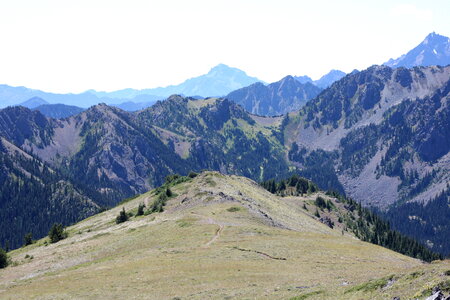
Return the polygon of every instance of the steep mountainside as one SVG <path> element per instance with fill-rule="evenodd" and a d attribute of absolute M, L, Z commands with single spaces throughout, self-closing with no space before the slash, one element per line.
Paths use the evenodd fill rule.
<path fill-rule="evenodd" d="M 59 173 L 7 141 L 0 137 L 0 229 L 0 247 L 8 245 L 13 248 L 17 248 L 23 244 L 23 238 L 26 233 L 31 233 L 35 237 L 40 237 L 46 234 L 54 222 L 62 223 L 68 225 L 85 218 L 99 211 L 99 206 L 90 199 L 85 191 L 81 190 Z"/>
<path fill-rule="evenodd" d="M 79 114 L 80 113 L 85 110 L 85 109 L 75 106 L 66 105 L 62 104 L 43 104 L 45 105 L 40 105 L 34 108 L 34 109 L 39 111 L 44 115 L 50 118 L 59 119 L 67 118 L 68 117 Z"/>
<path fill-rule="evenodd" d="M 291 159 L 303 151 L 324 150 L 331 154 L 336 153 L 335 163 L 336 169 L 347 193 L 359 201 L 381 207 L 385 207 L 403 197 L 423 201 L 441 192 L 447 179 L 446 171 L 449 166 L 446 158 L 449 148 L 448 137 L 445 133 L 449 125 L 448 103 L 450 87 L 450 67 L 436 67 L 408 69 L 401 68 L 394 70 L 388 67 L 375 66 L 365 71 L 346 77 L 332 86 L 306 105 L 299 113 L 292 114 L 286 137 L 291 145 L 295 142 L 298 149 L 291 153 Z M 429 194 L 411 193 L 416 183 L 435 170 L 434 181 L 435 190 Z M 411 178 L 410 172 L 414 173 L 415 179 Z"/>
<path fill-rule="evenodd" d="M 292 76 L 288 76 L 279 81 L 266 85 L 259 82 L 232 92 L 225 97 L 241 105 L 248 111 L 254 114 L 268 116 L 281 115 L 299 109 L 309 100 L 315 97 L 320 93 L 321 89 L 310 83 L 303 84 L 296 80 Z"/>
<path fill-rule="evenodd" d="M 285 133 L 286 143 L 290 148 L 289 159 L 307 173 L 311 163 L 326 178 L 334 182 L 337 176 L 347 195 L 366 205 L 386 209 L 395 204 L 397 213 L 403 206 L 406 212 L 408 207 L 400 204 L 405 202 L 426 203 L 448 189 L 450 178 L 450 139 L 448 133 L 450 129 L 450 67 L 425 67 L 411 69 L 382 67 L 376 66 L 359 73 L 347 76 L 320 94 L 317 98 L 310 102 L 298 113 L 291 113 Z M 434 249 L 445 249 L 442 253 L 448 253 L 448 241 L 443 245 L 440 235 L 446 232 L 446 223 L 440 223 L 444 217 L 422 226 L 424 231 L 431 223 L 442 229 L 419 237 L 425 242 L 436 245 Z M 403 231 L 415 235 L 412 231 L 408 230 L 394 222 L 395 226 Z M 418 214 L 410 214 L 409 219 L 419 218 Z M 448 214 L 448 207 L 444 205 L 443 215 Z M 386 214 L 391 218 L 395 219 L 395 214 Z"/>
<path fill-rule="evenodd" d="M 405 67 L 410 68 L 416 66 L 430 66 L 435 65 L 446 66 L 450 64 L 450 40 L 448 37 L 442 36 L 433 32 L 426 37 L 425 40 L 416 47 L 407 53 L 396 59 L 391 59 L 384 64 L 391 67 Z"/>
<path fill-rule="evenodd" d="M 163 187 L 138 197 L 68 228 L 68 238 L 51 245 L 48 238 L 9 253 L 15 265 L 0 270 L 0 299 L 58 298 L 81 299 L 141 298 L 143 294 L 155 299 L 221 299 L 225 298 L 291 299 L 391 299 L 396 296 L 404 299 L 430 296 L 432 287 L 441 286 L 448 295 L 448 261 L 429 264 L 359 240 L 338 221 L 353 215 L 358 222 L 367 221 L 358 217 L 357 211 L 352 212 L 338 199 L 319 193 L 298 197 L 278 197 L 268 192 L 250 180 L 235 176 L 226 176 L 213 172 L 205 172 L 193 178 L 170 178 Z M 333 228 L 322 223 L 314 214 L 316 210 L 324 217 L 334 220 Z M 128 221 L 117 224 L 115 220 L 123 208 L 129 215 Z M 164 198 L 163 212 L 152 212 L 153 206 Z M 316 205 L 319 196 L 330 204 L 330 209 Z M 138 206 L 143 204 L 145 213 L 137 217 Z"/>
<path fill-rule="evenodd" d="M 288 170 L 278 126 L 281 119 L 276 117 L 258 124 L 259 119 L 251 116 L 240 107 L 232 102 L 222 99 L 195 100 L 174 96 L 163 102 L 159 102 L 151 108 L 133 114 L 105 105 L 97 105 L 78 115 L 64 120 L 47 119 L 38 112 L 19 107 L 8 108 L 0 111 L 0 135 L 25 150 L 35 153 L 39 158 L 55 167 L 62 169 L 68 176 L 103 192 L 107 200 L 101 205 L 111 205 L 121 198 L 146 191 L 152 186 L 160 184 L 165 176 L 171 173 L 180 173 L 185 174 L 190 170 L 211 169 L 220 170 L 227 173 L 239 174 L 261 180 L 286 174 Z"/>

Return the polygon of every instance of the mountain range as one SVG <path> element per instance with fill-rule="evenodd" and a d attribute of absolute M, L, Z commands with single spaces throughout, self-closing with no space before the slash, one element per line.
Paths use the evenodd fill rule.
<path fill-rule="evenodd" d="M 232 91 L 252 84 L 256 82 L 261 82 L 258 78 L 248 76 L 243 70 L 227 66 L 224 64 L 219 64 L 211 69 L 208 73 L 200 76 L 189 79 L 180 84 L 150 89 L 137 90 L 133 89 L 126 89 L 113 92 L 97 92 L 92 90 L 90 91 L 99 97 L 126 98 L 131 99 L 140 95 L 154 95 L 159 97 L 166 98 L 174 94 L 178 94 L 188 96 L 199 96 L 203 97 L 224 96 Z"/>
<path fill-rule="evenodd" d="M 448 218 L 450 214 L 448 203 L 449 188 L 450 114 L 449 109 L 450 67 L 431 66 L 408 69 L 402 67 L 374 66 L 360 72 L 352 72 L 323 90 L 308 82 L 304 84 L 290 75 L 268 86 L 258 82 L 230 93 L 224 98 L 212 98 L 172 96 L 149 107 L 128 103 L 137 112 L 130 112 L 105 104 L 94 105 L 88 109 L 52 104 L 40 91 L 2 86 L 3 96 L 31 109 L 20 106 L 0 109 L 1 194 L 5 197 L 1 202 L 3 226 L 11 227 L 0 236 L 1 246 L 8 241 L 12 247 L 18 247 L 25 232 L 32 231 L 35 236 L 43 236 L 51 222 L 73 223 L 100 210 L 117 204 L 121 199 L 144 192 L 162 183 L 167 175 L 205 169 L 240 175 L 259 181 L 284 177 L 296 173 L 313 180 L 324 190 L 336 190 L 382 213 L 395 228 L 418 239 L 435 251 L 445 254 L 450 253 Z M 446 43 L 441 36 L 430 34 L 420 46 L 443 50 L 436 43 Z M 231 68 L 221 65 L 210 71 L 211 78 Z M 50 99 L 77 99 L 80 95 L 50 95 Z M 36 195 L 48 195 L 42 204 Z M 97 100 L 104 95 L 87 93 Z M 118 102 L 122 98 L 100 98 Z M 143 100 L 146 95 L 130 95 Z M 414 50 L 404 56 L 413 57 Z M 198 82 L 207 82 L 206 75 Z M 19 199 L 34 199 L 26 203 Z"/>
<path fill-rule="evenodd" d="M 158 100 L 164 99 L 173 94 L 180 94 L 190 96 L 198 96 L 202 97 L 215 96 L 223 96 L 234 90 L 244 87 L 259 81 L 257 78 L 247 76 L 246 73 L 236 68 L 229 67 L 223 64 L 219 64 L 210 70 L 207 74 L 189 79 L 178 85 L 149 89 L 138 90 L 134 89 L 127 89 L 111 92 L 98 92 L 94 90 L 90 90 L 79 94 L 63 94 L 49 93 L 38 90 L 29 89 L 24 87 L 13 87 L 6 85 L 0 85 L 0 108 L 13 105 L 19 105 L 31 99 L 40 99 L 46 101 L 39 104 L 64 104 L 86 108 L 101 103 L 105 103 L 109 105 L 115 105 L 126 109 L 137 110 L 150 106 Z"/>
<path fill-rule="evenodd" d="M 47 118 L 38 112 L 21 107 L 10 107 L 0 111 L 0 134 L 4 143 L 23 151 L 22 157 L 50 167 L 60 179 L 66 181 L 98 207 L 110 207 L 125 197 L 144 192 L 162 183 L 167 175 L 174 173 L 186 174 L 191 170 L 198 171 L 203 169 L 218 170 L 226 174 L 239 174 L 259 181 L 285 177 L 294 172 L 313 180 L 324 190 L 337 190 L 368 206 L 381 210 L 389 217 L 396 218 L 388 212 L 396 210 L 408 226 L 398 228 L 414 236 L 410 229 L 415 226 L 417 234 L 434 227 L 433 235 L 422 233 L 417 237 L 436 251 L 446 254 L 450 253 L 450 245 L 447 239 L 450 229 L 445 217 L 450 208 L 442 203 L 443 195 L 448 194 L 450 142 L 446 133 L 450 131 L 450 67 L 418 67 L 411 69 L 375 66 L 366 70 L 348 75 L 325 90 L 299 110 L 280 117 L 265 117 L 249 114 L 240 106 L 225 98 L 198 99 L 173 96 L 137 113 L 130 113 L 104 104 L 95 106 L 77 115 L 61 120 Z M 22 222 L 19 229 L 8 231 L 1 241 L 13 240 L 16 247 L 21 237 L 15 233 L 35 230 L 31 223 Z M 40 178 L 41 169 L 33 167 L 34 173 L 12 163 L 9 168 L 18 174 Z M 411 203 L 425 209 L 429 222 L 424 222 L 425 216 L 409 215 L 404 212 L 417 212 L 417 207 L 410 207 Z M 4 207 L 6 223 L 9 216 L 19 218 L 21 212 L 11 213 L 12 206 Z M 5 160 L 15 161 L 16 151 L 4 151 Z M 20 186 L 22 180 L 11 180 L 9 192 L 13 196 L 16 185 Z M 21 177 L 7 175 L 13 172 L 8 169 L 3 174 L 3 181 Z M 54 221 L 66 222 L 62 215 Z M 46 232 L 40 231 L 33 234 L 40 236 Z M 65 197 L 66 193 L 61 191 L 60 196 Z M 24 213 L 28 213 L 28 207 L 24 207 Z"/>
<path fill-rule="evenodd" d="M 111 92 L 101 92 L 90 90 L 80 94 L 57 94 L 34 90 L 23 87 L 13 87 L 5 85 L 0 85 L 0 108 L 12 105 L 22 105 L 32 108 L 39 106 L 32 103 L 40 100 L 39 104 L 62 104 L 76 106 L 84 108 L 101 103 L 113 105 L 128 111 L 135 111 L 144 109 L 152 105 L 158 100 L 164 99 L 171 95 L 176 94 L 199 97 L 224 96 L 258 82 L 262 83 L 259 79 L 248 76 L 241 70 L 229 67 L 223 64 L 219 64 L 213 68 L 206 74 L 189 79 L 180 84 L 157 88 L 139 90 L 130 88 Z M 396 59 L 391 59 L 384 64 L 391 67 L 407 67 L 437 65 L 445 66 L 450 63 L 450 45 L 449 38 L 431 32 L 423 42 L 406 54 Z M 244 105 L 249 112 L 257 112 L 264 115 L 265 110 L 270 111 L 269 115 L 280 114 L 297 109 L 303 105 L 305 99 L 309 100 L 314 93 L 311 87 L 308 88 L 309 92 L 305 92 L 300 88 L 298 94 L 294 93 L 288 84 L 286 92 L 282 88 L 277 91 L 288 96 L 270 96 L 270 102 L 282 101 L 278 110 L 275 103 L 260 106 L 249 106 L 249 99 L 244 101 L 248 104 Z M 309 83 L 323 89 L 347 75 L 343 72 L 338 70 L 332 70 L 314 82 L 309 76 L 294 76 L 302 84 Z M 267 102 L 267 96 L 263 99 L 257 99 L 257 95 L 248 95 L 252 102 Z M 263 89 L 262 84 L 255 86 Z M 242 103 L 243 99 L 236 99 Z"/>

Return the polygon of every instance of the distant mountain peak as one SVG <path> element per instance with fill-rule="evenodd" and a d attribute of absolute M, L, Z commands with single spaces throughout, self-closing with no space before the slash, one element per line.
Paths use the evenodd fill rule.
<path fill-rule="evenodd" d="M 220 63 L 220 64 L 217 65 L 210 69 L 212 70 L 208 71 L 211 72 L 219 70 L 233 69 L 238 70 L 235 68 L 229 67 L 228 65 Z"/>
<path fill-rule="evenodd" d="M 289 75 L 285 76 L 285 77 L 280 80 L 282 81 L 294 81 L 295 79 L 292 75 Z"/>
<path fill-rule="evenodd" d="M 437 42 L 448 42 L 449 38 L 445 36 L 437 34 L 438 33 L 433 32 L 429 34 L 428 34 L 424 41 L 422 43 L 426 45 L 427 44 L 433 44 Z"/>
<path fill-rule="evenodd" d="M 410 51 L 396 59 L 391 59 L 384 64 L 391 67 L 403 67 L 410 68 L 416 66 L 427 66 L 436 65 L 445 66 L 450 64 L 450 40 L 448 37 L 440 35 L 434 32 L 432 32 L 426 36 L 426 37 L 420 44 Z"/>
<path fill-rule="evenodd" d="M 43 99 L 39 97 L 36 96 L 29 99 L 28 100 L 21 103 L 19 105 L 26 107 L 30 109 L 33 109 L 41 105 L 44 105 L 49 104 L 48 102 Z"/>
<path fill-rule="evenodd" d="M 305 76 L 299 76 L 293 77 L 299 82 L 304 84 L 308 83 L 313 84 L 320 88 L 324 89 L 330 86 L 334 82 L 339 80 L 345 76 L 347 74 L 339 70 L 333 69 L 331 71 L 324 75 L 319 79 L 314 81 L 308 76 L 304 75 Z"/>
<path fill-rule="evenodd" d="M 247 76 L 246 72 L 243 71 L 237 68 L 231 67 L 227 65 L 223 64 L 219 64 L 214 67 L 210 69 L 210 71 L 205 75 L 209 77 L 230 76 L 238 75 L 243 76 Z"/>

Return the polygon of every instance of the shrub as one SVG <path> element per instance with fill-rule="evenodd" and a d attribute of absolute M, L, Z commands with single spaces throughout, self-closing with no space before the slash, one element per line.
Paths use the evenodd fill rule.
<path fill-rule="evenodd" d="M 230 212 L 235 212 L 240 211 L 241 208 L 236 206 L 235 206 L 228 208 L 227 211 Z"/>
<path fill-rule="evenodd" d="M 190 178 L 194 178 L 198 176 L 198 173 L 191 171 L 190 173 L 189 171 L 188 177 Z"/>
<path fill-rule="evenodd" d="M 128 221 L 128 217 L 129 218 L 126 212 L 124 206 L 123 208 L 120 212 L 118 216 L 116 218 L 116 224 L 122 223 Z"/>
<path fill-rule="evenodd" d="M 9 262 L 8 260 L 8 256 L 5 250 L 1 248 L 0 249 L 0 269 L 3 268 L 7 267 Z"/>
<path fill-rule="evenodd" d="M 32 238 L 32 234 L 31 233 L 27 233 L 26 235 L 25 233 L 24 240 L 24 246 L 31 245 L 33 242 Z"/>
<path fill-rule="evenodd" d="M 136 215 L 137 216 L 138 216 L 144 215 L 144 210 L 145 206 L 142 202 L 140 205 L 139 203 L 138 209 Z"/>
<path fill-rule="evenodd" d="M 323 208 L 327 208 L 327 203 L 325 199 L 323 197 L 319 196 L 318 196 L 315 201 L 315 205 L 320 208 L 323 209 Z"/>
<path fill-rule="evenodd" d="M 63 225 L 59 223 L 60 224 L 55 223 L 51 228 L 48 235 L 50 239 L 51 243 L 55 243 L 67 237 L 67 232 L 65 232 Z"/>
<path fill-rule="evenodd" d="M 320 218 L 320 214 L 317 208 L 316 207 L 316 211 L 314 215 L 319 218 Z"/>
<path fill-rule="evenodd" d="M 178 174 L 172 174 L 167 176 L 166 176 L 165 180 L 165 184 L 169 184 L 173 182 L 174 182 L 182 177 Z"/>

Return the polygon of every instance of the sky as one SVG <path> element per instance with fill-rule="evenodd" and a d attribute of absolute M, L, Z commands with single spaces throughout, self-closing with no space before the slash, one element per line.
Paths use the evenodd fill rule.
<path fill-rule="evenodd" d="M 181 83 L 186 79 L 204 74 L 217 64 L 222 63 L 238 68 L 266 82 L 274 82 L 287 75 L 307 75 L 315 79 L 333 69 L 349 72 L 355 69 L 361 70 L 399 56 L 416 46 L 432 31 L 450 37 L 450 0 L 413 1 L 357 0 L 225 0 L 55 0 L 0 0 L 0 84 L 29 87 L 50 92 L 76 93 L 91 89 L 110 91 L 126 88 L 142 89 Z"/>

